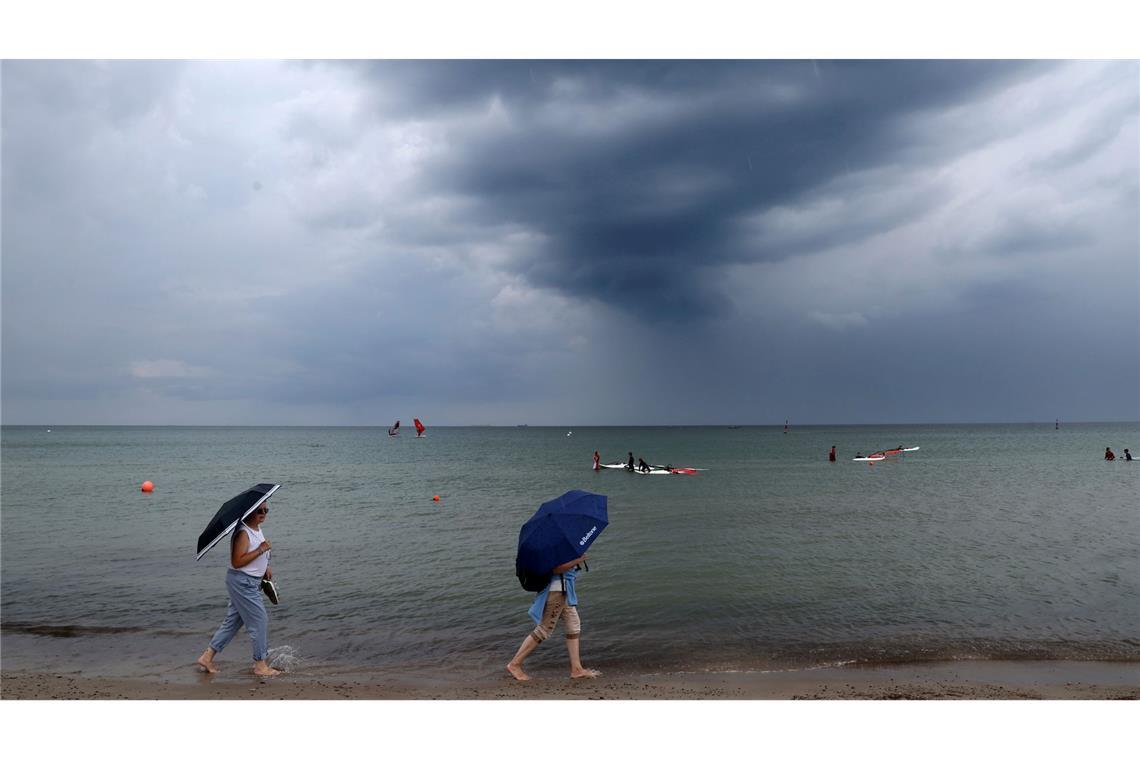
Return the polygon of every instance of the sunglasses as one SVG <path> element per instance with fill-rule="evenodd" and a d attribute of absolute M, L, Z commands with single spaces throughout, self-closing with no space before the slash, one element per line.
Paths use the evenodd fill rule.
<path fill-rule="evenodd" d="M 268 514 L 269 510 L 266 506 L 258 509 L 257 508 L 254 512 L 255 514 L 266 515 Z"/>

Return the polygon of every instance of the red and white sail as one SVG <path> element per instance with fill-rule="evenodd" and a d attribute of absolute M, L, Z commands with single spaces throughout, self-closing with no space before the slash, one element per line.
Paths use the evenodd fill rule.
<path fill-rule="evenodd" d="M 426 429 L 422 422 L 418 418 L 414 418 L 414 425 L 416 429 L 417 433 L 417 438 L 423 435 Z"/>

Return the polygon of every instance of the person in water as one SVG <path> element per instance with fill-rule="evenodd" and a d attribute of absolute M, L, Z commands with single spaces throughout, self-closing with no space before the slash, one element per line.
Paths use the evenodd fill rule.
<path fill-rule="evenodd" d="M 1111 461 L 1115 460 L 1115 454 L 1111 451 L 1110 447 L 1106 447 L 1104 458 L 1107 461 Z"/>
<path fill-rule="evenodd" d="M 593 454 L 593 469 L 596 471 L 600 470 L 600 456 L 599 451 L 595 450 Z"/>
<path fill-rule="evenodd" d="M 631 450 L 628 454 L 628 459 L 626 469 L 632 472 L 635 468 L 634 463 L 634 458 Z"/>
<path fill-rule="evenodd" d="M 642 458 L 639 458 L 638 463 L 638 470 L 642 472 L 649 472 L 651 468 Z"/>
<path fill-rule="evenodd" d="M 829 462 L 836 462 L 836 447 L 833 445 L 830 450 L 829 455 Z"/>
<path fill-rule="evenodd" d="M 225 618 L 203 653 L 196 661 L 208 674 L 219 671 L 213 660 L 233 638 L 244 623 L 251 639 L 254 665 L 253 674 L 260 676 L 275 676 L 280 672 L 268 665 L 268 617 L 263 601 L 260 587 L 262 577 L 272 580 L 272 571 L 269 565 L 270 542 L 265 539 L 261 527 L 268 515 L 268 500 L 243 519 L 231 539 L 231 562 L 225 578 L 229 601 Z"/>
<path fill-rule="evenodd" d="M 1124 453 L 1125 461 L 1133 461 L 1133 459 L 1128 448 L 1124 448 Z"/>
<path fill-rule="evenodd" d="M 554 568 L 550 585 L 538 594 L 528 613 L 536 625 L 523 641 L 516 653 L 506 667 L 509 674 L 519 681 L 531 680 L 522 667 L 526 658 L 544 641 L 550 636 L 557 624 L 561 619 L 570 663 L 570 678 L 596 678 L 601 672 L 583 667 L 580 657 L 580 644 L 581 622 L 577 610 L 577 600 L 575 582 L 578 571 L 577 566 L 586 560 L 586 554 Z"/>

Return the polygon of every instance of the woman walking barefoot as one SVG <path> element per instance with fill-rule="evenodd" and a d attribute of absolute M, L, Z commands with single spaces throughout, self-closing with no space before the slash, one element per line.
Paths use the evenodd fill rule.
<path fill-rule="evenodd" d="M 580 637 L 581 625 L 576 606 L 575 582 L 578 564 L 587 560 L 585 555 L 552 569 L 553 579 L 545 591 L 539 592 L 528 613 L 537 625 L 523 641 L 515 655 L 505 668 L 513 678 L 522 681 L 531 680 L 522 667 L 524 661 L 553 631 L 559 620 L 563 620 L 563 627 L 570 663 L 570 678 L 594 678 L 600 675 L 599 671 L 583 667 L 580 658 Z"/>
<path fill-rule="evenodd" d="M 272 571 L 268 564 L 271 545 L 260 529 L 268 514 L 268 500 L 242 520 L 231 541 L 231 562 L 225 578 L 229 601 L 225 618 L 203 653 L 196 661 L 207 673 L 216 673 L 218 669 L 213 660 L 231 640 L 244 623 L 252 642 L 254 666 L 253 673 L 259 676 L 275 676 L 280 672 L 268 666 L 268 619 L 260 588 L 261 577 L 272 580 Z"/>

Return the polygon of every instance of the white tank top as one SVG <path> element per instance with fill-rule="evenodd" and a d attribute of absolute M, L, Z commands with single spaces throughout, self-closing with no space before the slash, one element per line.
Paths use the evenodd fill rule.
<path fill-rule="evenodd" d="M 232 563 L 232 551 L 230 569 L 238 570 L 256 578 L 261 578 L 265 573 L 269 563 L 269 552 L 260 555 L 254 560 L 242 567 L 236 569 Z M 245 531 L 249 540 L 249 545 L 246 551 L 251 551 L 257 548 L 265 539 L 263 533 L 260 529 L 254 530 L 243 523 L 238 527 Z"/>

